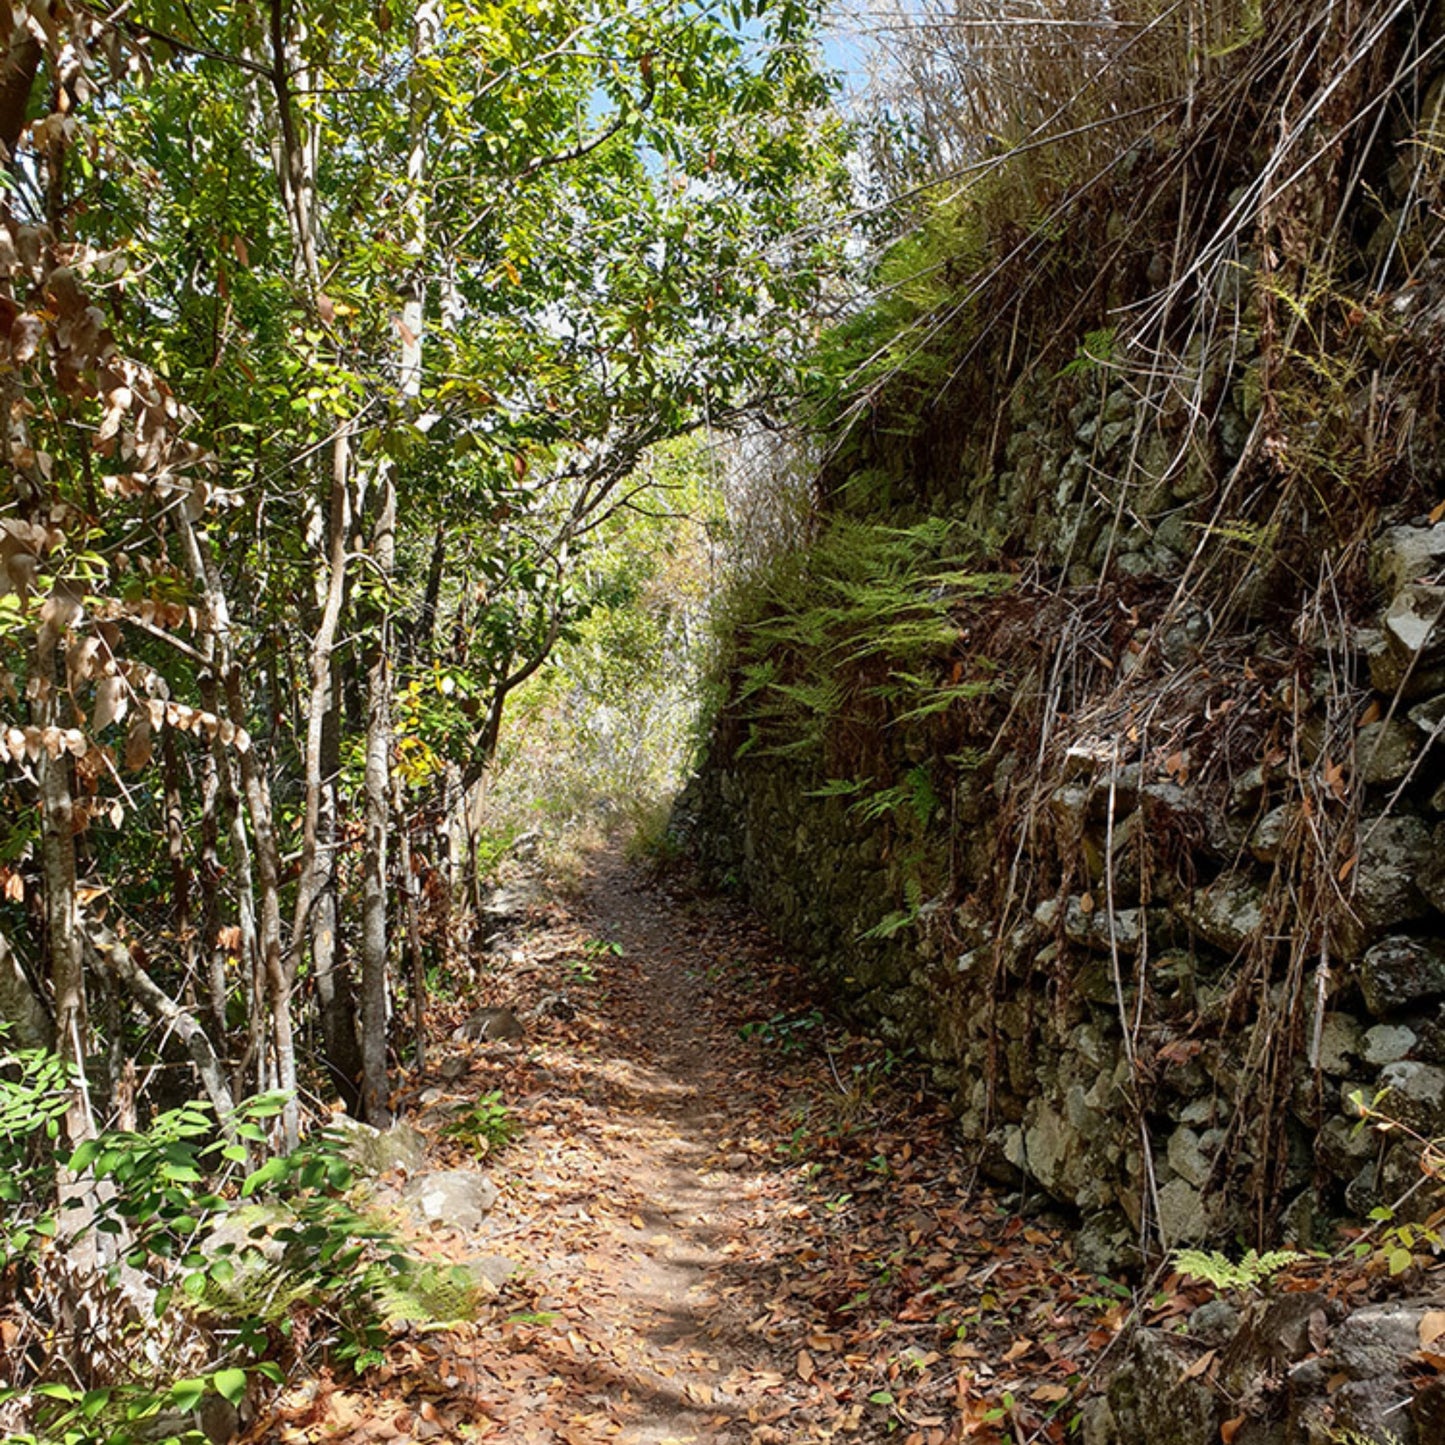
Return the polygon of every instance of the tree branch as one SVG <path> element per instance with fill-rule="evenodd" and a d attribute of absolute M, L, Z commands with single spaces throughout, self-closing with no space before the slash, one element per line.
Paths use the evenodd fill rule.
<path fill-rule="evenodd" d="M 149 1014 L 172 1029 L 185 1045 L 217 1114 L 219 1125 L 230 1136 L 233 1132 L 231 1121 L 235 1106 L 225 1072 L 203 1027 L 191 1013 L 173 1000 L 134 959 L 129 948 L 107 927 L 97 920 L 85 918 L 85 944 L 101 967 L 122 984 Z"/>

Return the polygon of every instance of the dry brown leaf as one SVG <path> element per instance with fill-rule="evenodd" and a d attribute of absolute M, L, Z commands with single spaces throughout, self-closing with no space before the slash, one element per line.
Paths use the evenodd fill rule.
<path fill-rule="evenodd" d="M 1210 1349 L 1200 1356 L 1185 1369 L 1182 1376 L 1183 1379 L 1193 1379 L 1205 1374 L 1214 1362 L 1218 1352 L 1214 1349 Z"/>
<path fill-rule="evenodd" d="M 1422 1350 L 1429 1349 L 1445 1332 L 1445 1309 L 1428 1310 L 1421 1318 L 1418 1328 L 1419 1345 Z"/>

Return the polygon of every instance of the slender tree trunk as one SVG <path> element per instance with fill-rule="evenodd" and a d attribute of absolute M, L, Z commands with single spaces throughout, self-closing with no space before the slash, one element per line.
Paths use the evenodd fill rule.
<path fill-rule="evenodd" d="M 258 956 L 264 981 L 274 1063 L 268 1082 L 291 1095 L 281 1117 L 286 1146 L 293 1149 L 299 1140 L 300 1125 L 294 1040 L 290 1009 L 291 981 L 287 973 L 281 938 L 280 855 L 274 827 L 269 786 L 259 767 L 255 748 L 245 738 L 246 707 L 239 668 L 233 655 L 228 605 L 220 585 L 219 572 L 183 509 L 179 509 L 180 528 L 194 582 L 205 600 L 216 667 L 227 716 L 235 731 L 242 791 L 255 845 L 255 867 L 259 885 L 257 929 Z"/>
<path fill-rule="evenodd" d="M 87 1043 L 89 1027 L 77 888 L 75 838 L 76 825 L 70 776 L 70 753 L 58 740 L 62 725 L 57 649 L 66 629 L 81 614 L 79 602 L 59 585 L 44 606 L 37 634 L 36 677 L 39 685 L 35 721 L 49 739 L 38 760 L 42 875 L 44 880 L 46 939 L 54 1001 L 56 1052 L 72 1075 L 71 1101 L 65 1117 L 65 1139 L 72 1149 L 96 1133 L 86 1080 Z M 71 1261 L 82 1274 L 100 1263 L 96 1237 L 90 1229 L 96 1203 L 93 1183 L 60 1171 L 60 1228 L 72 1248 Z"/>
<path fill-rule="evenodd" d="M 332 660 L 346 589 L 346 545 L 351 526 L 349 491 L 351 452 L 349 433 L 344 427 L 333 442 L 332 475 L 328 513 L 328 544 L 322 611 L 311 647 L 311 679 L 306 731 L 302 846 L 288 968 L 291 978 L 297 975 L 307 939 L 309 916 L 324 869 L 318 855 L 318 830 L 323 788 L 323 743 L 327 721 L 334 708 Z"/>
<path fill-rule="evenodd" d="M 48 1013 L 4 935 L 0 933 L 0 1020 L 10 1027 L 12 1040 L 22 1048 L 53 1050 L 55 1042 L 54 1026 Z"/>
<path fill-rule="evenodd" d="M 221 768 L 225 758 L 214 741 L 205 751 L 202 761 L 199 872 L 202 900 L 198 942 L 205 971 L 206 1010 L 218 1045 L 224 1046 L 229 1030 L 227 1015 L 228 990 L 225 965 L 226 952 L 220 941 L 222 882 L 223 873 L 220 848 Z M 202 684 L 202 700 L 206 711 L 219 714 L 214 679 L 209 677 Z"/>
<path fill-rule="evenodd" d="M 171 880 L 172 925 L 186 962 L 187 981 L 195 979 L 197 955 L 190 910 L 190 874 L 187 862 L 180 770 L 173 729 L 166 727 L 160 730 L 167 851 Z"/>
<path fill-rule="evenodd" d="M 388 848 L 390 825 L 390 754 L 392 741 L 389 603 L 384 601 L 378 618 L 368 674 L 368 706 L 364 780 L 363 894 L 361 935 L 363 1099 L 366 1120 L 379 1128 L 390 1122 L 387 1070 L 388 1034 Z M 371 545 L 372 560 L 381 580 L 389 585 L 394 571 L 395 488 L 390 469 L 384 467 L 378 479 L 377 514 Z"/>
<path fill-rule="evenodd" d="M 328 698 L 322 744 L 322 783 L 317 824 L 316 893 L 311 920 L 313 974 L 315 978 L 325 1066 L 349 1112 L 358 1116 L 361 1110 L 361 1063 L 354 992 L 339 931 L 337 859 L 338 804 L 337 777 L 340 766 L 340 723 L 334 687 Z"/>
<path fill-rule="evenodd" d="M 408 952 L 411 969 L 410 990 L 414 1044 L 413 1069 L 419 1073 L 425 1069 L 426 1041 L 425 1021 L 426 993 L 425 964 L 421 942 L 418 897 L 418 879 L 412 847 L 409 821 L 404 812 L 404 799 L 400 778 L 394 774 L 392 779 L 394 815 L 397 821 L 398 851 L 398 869 L 406 916 Z"/>

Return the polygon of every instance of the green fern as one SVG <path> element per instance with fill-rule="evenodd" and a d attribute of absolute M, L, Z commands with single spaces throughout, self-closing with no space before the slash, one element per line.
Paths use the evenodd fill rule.
<path fill-rule="evenodd" d="M 1260 1254 L 1252 1248 L 1236 1263 L 1220 1252 L 1180 1249 L 1174 1252 L 1173 1262 L 1180 1272 L 1211 1285 L 1216 1289 L 1231 1289 L 1247 1292 L 1259 1289 L 1277 1273 L 1304 1258 L 1303 1254 L 1290 1250 L 1275 1250 Z"/>

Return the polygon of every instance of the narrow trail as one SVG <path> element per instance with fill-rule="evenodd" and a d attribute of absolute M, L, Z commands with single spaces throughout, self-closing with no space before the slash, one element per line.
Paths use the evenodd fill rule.
<path fill-rule="evenodd" d="M 783 1445 L 820 1439 L 931 1445 L 1009 1440 L 1064 1441 L 1093 1361 L 1117 1336 L 1127 1305 L 1072 1269 L 1061 1232 L 1001 1207 L 949 1141 L 946 1114 L 879 1045 L 851 1038 L 817 1008 L 803 976 L 735 904 L 675 893 L 603 854 L 575 903 L 538 902 L 521 927 L 495 945 L 478 984 L 484 1004 L 512 1009 L 527 1022 L 521 1040 L 444 1044 L 399 1102 L 430 1138 L 438 1167 L 476 1167 L 449 1148 L 442 1129 L 459 1111 L 496 1090 L 521 1126 L 520 1138 L 481 1166 L 500 1191 L 478 1231 L 439 1229 L 428 1247 L 452 1261 L 503 1255 L 518 1267 L 478 1321 L 455 1330 L 399 1339 L 381 1370 L 312 1402 L 306 1424 L 263 1437 L 284 1440 L 493 1440 L 525 1445 Z"/>
<path fill-rule="evenodd" d="M 560 951 L 571 959 L 569 996 L 583 1035 L 535 1048 L 541 1085 L 525 1145 L 505 1160 L 510 1181 L 498 1213 L 532 1245 L 527 1262 L 536 1313 L 556 1313 L 569 1358 L 559 1377 L 587 1386 L 586 1403 L 597 1408 L 570 1422 L 577 1439 L 605 1420 L 604 1437 L 642 1445 L 772 1438 L 766 1422 L 795 1411 L 796 1357 L 772 1347 L 756 1318 L 765 1301 L 735 1279 L 763 1262 L 756 1254 L 778 1191 L 768 1173 L 776 1141 L 766 1125 L 781 1125 L 775 1069 L 739 1036 L 764 974 L 767 940 L 731 909 L 682 905 L 647 885 L 613 857 L 603 857 L 576 909 L 535 930 L 502 983 L 513 988 Z M 535 1438 L 570 1438 L 567 1429 L 538 1421 Z"/>

